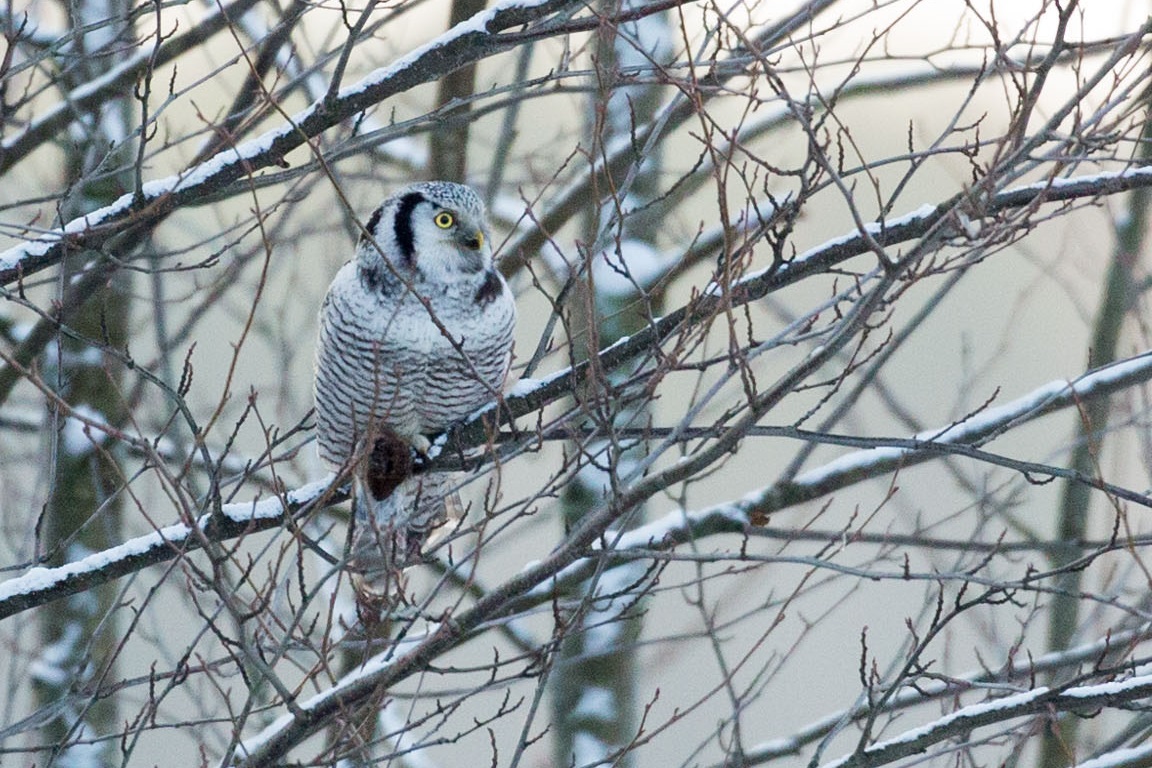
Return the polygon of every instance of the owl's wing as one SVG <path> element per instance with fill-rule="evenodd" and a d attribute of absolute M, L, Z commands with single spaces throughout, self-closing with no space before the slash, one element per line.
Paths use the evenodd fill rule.
<path fill-rule="evenodd" d="M 343 467 L 355 454 L 361 443 L 375 427 L 387 427 L 400 434 L 411 432 L 416 398 L 411 384 L 427 361 L 396 330 L 392 321 L 402 308 L 396 307 L 393 312 L 381 312 L 361 296 L 359 283 L 339 280 L 333 284 L 322 310 L 316 357 L 315 397 L 318 449 L 322 458 L 335 468 Z"/>

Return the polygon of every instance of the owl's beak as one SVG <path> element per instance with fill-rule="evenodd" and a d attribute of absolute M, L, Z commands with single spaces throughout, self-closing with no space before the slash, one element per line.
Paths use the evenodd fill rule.
<path fill-rule="evenodd" d="M 469 233 L 462 233 L 460 237 L 460 243 L 465 247 L 474 251 L 480 251 L 484 246 L 485 238 L 482 230 L 478 229 Z"/>

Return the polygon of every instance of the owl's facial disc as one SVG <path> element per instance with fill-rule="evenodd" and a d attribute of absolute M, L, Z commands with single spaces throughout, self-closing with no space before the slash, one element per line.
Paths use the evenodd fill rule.
<path fill-rule="evenodd" d="M 419 207 L 413 214 L 417 216 L 425 216 L 432 226 L 420 228 L 426 232 L 430 232 L 432 237 L 449 248 L 453 256 L 452 262 L 441 265 L 449 270 L 454 270 L 470 274 L 478 273 L 487 267 L 489 258 L 484 231 L 467 213 L 441 206 L 434 202 L 428 201 L 428 205 Z M 432 266 L 424 263 L 425 267 Z"/>
<path fill-rule="evenodd" d="M 483 204 L 469 188 L 440 182 L 412 184 L 388 200 L 367 220 L 366 229 L 373 237 L 361 236 L 358 250 L 365 269 L 375 274 L 398 268 L 404 273 L 435 282 L 460 279 L 471 282 L 492 266 L 492 252 L 486 230 Z"/>

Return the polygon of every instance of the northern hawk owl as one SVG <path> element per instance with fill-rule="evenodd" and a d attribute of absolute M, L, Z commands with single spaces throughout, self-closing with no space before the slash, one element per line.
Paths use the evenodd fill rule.
<path fill-rule="evenodd" d="M 516 312 L 513 296 L 494 264 L 484 203 L 471 188 L 448 182 L 413 183 L 387 198 L 369 218 L 352 260 L 339 269 L 322 306 L 316 361 L 315 400 L 319 456 L 336 469 L 350 469 L 354 480 L 354 524 L 351 565 L 360 589 L 383 596 L 393 591 L 401 570 L 417 560 L 428 534 L 446 520 L 452 476 L 441 472 L 411 473 L 412 458 L 429 450 L 428 435 L 442 431 L 497 398 L 509 368 Z"/>

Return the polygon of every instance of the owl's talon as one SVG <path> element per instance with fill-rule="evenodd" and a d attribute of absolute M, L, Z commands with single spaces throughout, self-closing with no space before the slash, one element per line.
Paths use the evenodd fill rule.
<path fill-rule="evenodd" d="M 417 434 L 411 438 L 411 446 L 418 455 L 422 457 L 426 457 L 432 445 L 431 441 L 424 434 Z"/>

